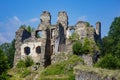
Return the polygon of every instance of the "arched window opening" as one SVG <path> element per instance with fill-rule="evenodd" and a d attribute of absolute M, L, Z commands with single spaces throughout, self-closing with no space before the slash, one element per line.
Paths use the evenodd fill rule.
<path fill-rule="evenodd" d="M 30 53 L 30 47 L 25 47 L 24 49 L 24 53 L 27 55 L 31 54 Z"/>
<path fill-rule="evenodd" d="M 36 38 L 42 38 L 43 36 L 42 31 L 36 31 Z"/>
<path fill-rule="evenodd" d="M 40 54 L 41 52 L 41 48 L 42 47 L 38 46 L 36 48 L 36 53 Z"/>
<path fill-rule="evenodd" d="M 72 29 L 70 31 L 70 35 L 72 35 L 75 31 L 76 30 Z"/>

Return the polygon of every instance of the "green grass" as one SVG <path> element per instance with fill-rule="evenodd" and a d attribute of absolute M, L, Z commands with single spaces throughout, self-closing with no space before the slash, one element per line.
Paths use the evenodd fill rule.
<path fill-rule="evenodd" d="M 67 55 L 68 56 L 68 60 L 63 61 L 56 63 L 53 64 L 49 66 L 45 69 L 43 70 L 40 76 L 41 76 L 40 79 L 41 80 L 74 80 L 75 76 L 74 78 L 73 69 L 73 67 L 78 64 L 80 63 L 81 64 L 82 63 L 83 65 L 83 62 L 81 58 L 75 55 L 69 55 L 71 54 Z"/>
<path fill-rule="evenodd" d="M 35 71 L 31 70 L 31 67 L 26 67 L 28 68 L 13 68 L 9 70 L 8 69 L 8 73 L 11 77 L 10 76 L 9 80 L 34 80 L 35 76 L 38 74 L 39 74 L 40 71 L 38 70 Z M 41 69 L 42 69 L 42 68 L 41 67 Z"/>

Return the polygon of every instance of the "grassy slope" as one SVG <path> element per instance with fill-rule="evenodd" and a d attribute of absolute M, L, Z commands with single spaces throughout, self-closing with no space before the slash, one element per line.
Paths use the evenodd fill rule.
<path fill-rule="evenodd" d="M 37 80 L 74 80 L 75 77 L 73 72 L 76 71 L 73 69 L 76 69 L 89 72 L 94 72 L 103 77 L 109 75 L 107 76 L 114 75 L 116 76 L 118 80 L 120 79 L 120 73 L 119 75 L 120 70 L 110 70 L 98 68 L 92 67 L 88 67 L 84 65 L 83 64 L 83 60 L 79 57 L 75 55 L 67 54 L 68 55 L 62 54 L 58 54 L 57 58 L 58 57 L 60 56 L 62 59 L 61 61 L 60 58 L 58 62 L 57 60 L 57 62 L 52 64 L 46 68 L 45 69 L 40 67 L 39 69 L 35 71 L 30 69 L 32 68 L 31 67 L 25 68 L 14 68 L 9 70 L 8 72 L 11 76 L 10 80 L 35 80 L 33 79 L 37 78 Z M 66 57 L 64 61 L 62 57 Z M 79 66 L 75 66 L 77 65 L 79 64 Z"/>
<path fill-rule="evenodd" d="M 49 66 L 45 69 L 43 70 L 41 74 L 39 79 L 42 80 L 74 80 L 73 67 L 77 65 L 78 64 L 83 64 L 83 62 L 81 58 L 75 55 L 65 55 L 68 56 L 68 59 L 64 61 L 60 61 Z"/>
<path fill-rule="evenodd" d="M 78 64 L 83 64 L 83 62 L 81 58 L 75 55 L 70 54 L 66 54 L 63 53 L 59 54 L 56 56 L 59 57 L 59 56 L 64 58 L 65 56 L 66 58 L 64 61 L 63 59 L 58 61 L 55 63 L 51 65 L 46 68 L 45 69 L 40 67 L 39 69 L 35 71 L 31 70 L 31 67 L 25 68 L 14 68 L 9 70 L 8 73 L 9 74 L 11 75 L 10 80 L 34 80 L 35 76 L 36 77 L 40 80 L 74 80 L 73 69 L 73 67 L 77 65 Z"/>

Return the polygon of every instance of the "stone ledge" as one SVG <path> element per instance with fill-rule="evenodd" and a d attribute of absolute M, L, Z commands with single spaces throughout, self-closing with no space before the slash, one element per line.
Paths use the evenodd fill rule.
<path fill-rule="evenodd" d="M 74 67 L 75 80 L 120 80 L 120 70 L 110 70 L 98 68 L 85 66 L 78 66 Z"/>

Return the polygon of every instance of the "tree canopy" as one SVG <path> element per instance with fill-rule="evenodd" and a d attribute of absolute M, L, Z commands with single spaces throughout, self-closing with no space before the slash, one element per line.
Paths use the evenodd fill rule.
<path fill-rule="evenodd" d="M 15 48 L 15 40 L 14 40 L 10 43 L 4 43 L 0 45 L 0 49 L 3 51 L 4 55 L 6 55 L 8 58 L 8 62 L 11 68 L 13 65 L 14 58 Z"/>
<path fill-rule="evenodd" d="M 120 17 L 116 17 L 112 23 L 111 24 L 110 29 L 107 37 L 106 35 L 102 40 L 103 46 L 102 57 L 98 63 L 97 62 L 97 66 L 104 68 L 113 69 L 120 69 Z"/>
<path fill-rule="evenodd" d="M 24 25 L 21 25 L 20 28 L 24 28 L 25 29 L 29 32 L 33 32 L 35 29 L 28 25 L 29 26 Z"/>
<path fill-rule="evenodd" d="M 6 80 L 6 77 L 5 77 L 7 73 L 6 72 L 9 67 L 8 60 L 7 61 L 8 58 L 7 57 L 1 49 L 0 50 L 0 80 Z"/>
<path fill-rule="evenodd" d="M 120 58 L 120 17 L 116 17 L 112 23 L 110 27 L 110 30 L 107 37 L 105 37 L 102 39 L 104 48 L 104 53 L 111 53 L 112 55 L 117 57 Z"/>

